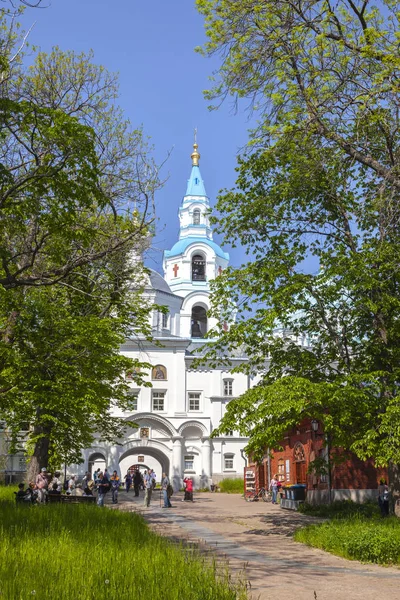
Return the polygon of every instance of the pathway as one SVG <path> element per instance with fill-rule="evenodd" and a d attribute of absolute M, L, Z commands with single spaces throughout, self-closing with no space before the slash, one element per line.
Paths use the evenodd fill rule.
<path fill-rule="evenodd" d="M 135 499 L 132 492 L 120 494 L 119 509 L 140 511 L 153 528 L 163 535 L 199 542 L 215 549 L 218 554 L 226 556 L 234 573 L 243 571 L 244 567 L 255 599 L 266 600 L 275 597 L 278 592 L 281 597 L 298 600 L 314 600 L 314 590 L 318 600 L 375 600 L 380 597 L 390 600 L 400 600 L 400 570 L 364 564 L 339 558 L 319 550 L 307 547 L 293 541 L 292 536 L 296 528 L 319 520 L 283 509 L 268 503 L 247 503 L 238 495 L 202 493 L 195 496 L 195 503 L 181 502 L 181 494 L 172 497 L 173 509 L 160 509 L 159 493 L 154 494 L 152 506 L 148 509 L 143 508 L 143 498 Z"/>

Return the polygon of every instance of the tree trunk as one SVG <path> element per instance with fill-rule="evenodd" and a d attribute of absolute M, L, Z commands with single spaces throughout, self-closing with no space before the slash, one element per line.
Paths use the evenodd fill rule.
<path fill-rule="evenodd" d="M 38 435 L 42 436 L 35 442 L 34 450 L 29 462 L 27 474 L 27 482 L 35 482 L 37 476 L 42 468 L 48 466 L 49 447 L 50 443 L 49 436 L 49 429 L 42 426 L 36 425 L 33 430 L 33 437 Z"/>
<path fill-rule="evenodd" d="M 390 460 L 388 467 L 389 482 L 390 496 L 390 512 L 400 518 L 400 465 L 394 463 Z"/>

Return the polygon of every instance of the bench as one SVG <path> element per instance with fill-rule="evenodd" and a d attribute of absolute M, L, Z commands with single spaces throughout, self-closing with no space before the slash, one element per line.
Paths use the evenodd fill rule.
<path fill-rule="evenodd" d="M 60 502 L 70 504 L 76 503 L 91 504 L 96 502 L 96 496 L 82 496 L 64 495 L 60 495 L 62 496 L 58 496 L 57 500 Z"/>

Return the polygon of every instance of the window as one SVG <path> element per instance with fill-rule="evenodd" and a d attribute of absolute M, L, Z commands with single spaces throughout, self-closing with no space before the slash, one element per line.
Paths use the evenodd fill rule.
<path fill-rule="evenodd" d="M 193 471 L 194 469 L 194 456 L 192 455 L 186 455 L 184 458 L 184 467 L 185 471 Z"/>
<path fill-rule="evenodd" d="M 201 306 L 195 306 L 192 308 L 191 325 L 191 336 L 194 338 L 203 338 L 207 331 L 207 318 L 206 309 Z"/>
<path fill-rule="evenodd" d="M 199 393 L 189 392 L 188 396 L 189 402 L 189 411 L 199 411 L 200 409 L 200 402 L 201 394 Z"/>
<path fill-rule="evenodd" d="M 195 209 L 193 212 L 193 224 L 197 225 L 200 224 L 200 211 L 199 209 Z"/>
<path fill-rule="evenodd" d="M 128 407 L 130 410 L 137 411 L 138 409 L 138 400 L 139 392 L 134 390 L 129 390 L 127 394 L 127 399 Z"/>
<path fill-rule="evenodd" d="M 285 468 L 284 459 L 279 459 L 278 462 L 278 471 L 277 475 L 278 475 L 277 479 L 282 482 L 285 481 Z"/>
<path fill-rule="evenodd" d="M 162 313 L 162 327 L 163 329 L 167 329 L 168 328 L 169 314 Z"/>
<path fill-rule="evenodd" d="M 202 255 L 197 254 L 192 257 L 192 281 L 206 281 L 205 272 L 206 261 Z"/>
<path fill-rule="evenodd" d="M 165 392 L 157 392 L 153 391 L 152 396 L 153 411 L 164 411 L 165 401 Z"/>
<path fill-rule="evenodd" d="M 224 379 L 223 382 L 223 395 L 226 396 L 232 396 L 233 394 L 233 380 L 231 379 Z"/>
<path fill-rule="evenodd" d="M 234 468 L 234 454 L 226 454 L 224 457 L 224 470 L 233 470 Z"/>

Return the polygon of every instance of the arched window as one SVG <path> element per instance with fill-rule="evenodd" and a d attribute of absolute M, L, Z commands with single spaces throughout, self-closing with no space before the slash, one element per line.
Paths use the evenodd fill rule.
<path fill-rule="evenodd" d="M 199 225 L 200 223 L 200 211 L 199 209 L 195 209 L 193 212 L 193 224 L 195 225 Z"/>
<path fill-rule="evenodd" d="M 206 279 L 205 274 L 205 270 L 206 262 L 203 256 L 199 254 L 197 254 L 192 257 L 192 281 L 205 281 Z"/>
<path fill-rule="evenodd" d="M 195 338 L 203 338 L 207 331 L 207 316 L 205 308 L 198 306 L 194 306 L 192 310 L 191 321 L 191 336 Z"/>

